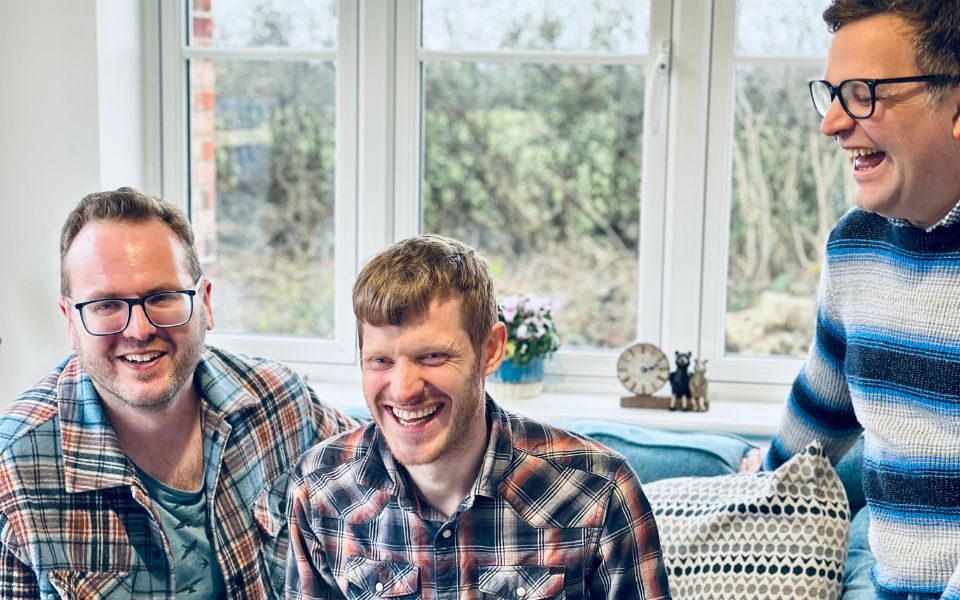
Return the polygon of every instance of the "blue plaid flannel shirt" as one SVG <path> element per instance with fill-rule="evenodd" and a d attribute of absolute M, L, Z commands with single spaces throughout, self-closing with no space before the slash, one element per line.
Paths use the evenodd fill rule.
<path fill-rule="evenodd" d="M 51 597 L 78 598 L 175 598 L 172 555 L 157 512 L 134 468 L 119 446 L 88 375 L 83 372 L 76 357 L 71 357 L 0 413 L 0 599 Z M 286 495 L 290 473 L 303 453 L 317 442 L 353 427 L 353 421 L 322 403 L 300 378 L 278 363 L 238 356 L 208 347 L 194 374 L 203 396 L 205 481 L 212 546 L 224 575 L 227 598 L 281 598 L 288 542 Z"/>

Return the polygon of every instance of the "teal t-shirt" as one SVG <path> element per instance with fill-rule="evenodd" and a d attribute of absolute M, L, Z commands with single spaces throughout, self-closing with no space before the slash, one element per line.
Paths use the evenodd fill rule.
<path fill-rule="evenodd" d="M 168 538 L 174 563 L 176 579 L 176 598 L 192 600 L 218 600 L 226 597 L 222 573 L 213 552 L 207 526 L 206 497 L 203 485 L 195 492 L 177 490 L 160 482 L 138 468 L 139 474 L 160 515 L 163 528 Z"/>

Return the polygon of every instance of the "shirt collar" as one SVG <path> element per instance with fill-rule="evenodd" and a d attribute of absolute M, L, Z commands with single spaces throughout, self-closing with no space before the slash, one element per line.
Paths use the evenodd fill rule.
<path fill-rule="evenodd" d="M 78 356 L 73 356 L 64 363 L 58 382 L 58 407 L 61 426 L 61 440 L 64 465 L 65 487 L 68 492 L 80 492 L 132 485 L 135 478 L 134 467 L 120 446 L 115 433 L 103 409 L 101 400 L 88 373 L 81 368 Z M 213 414 L 215 423 L 227 415 L 259 402 L 227 368 L 224 355 L 209 348 L 202 355 L 195 373 L 208 412 Z"/>
<path fill-rule="evenodd" d="M 959 200 L 941 220 L 929 227 L 923 228 L 925 232 L 929 233 L 939 228 L 950 226 L 960 221 L 960 200 Z M 908 220 L 896 218 L 888 218 L 888 221 L 895 226 L 900 227 L 914 227 Z"/>
<path fill-rule="evenodd" d="M 249 372 L 249 366 L 245 363 L 235 368 L 231 368 L 227 361 L 232 360 L 231 356 L 217 349 L 208 347 L 202 355 L 195 372 L 195 378 L 198 384 L 202 397 L 207 404 L 209 410 L 215 413 L 219 413 L 223 416 L 236 412 L 245 408 L 259 404 L 259 400 L 249 390 L 250 384 L 246 385 L 236 376 L 235 372 Z M 261 382 L 262 389 L 268 389 L 270 382 Z"/>
<path fill-rule="evenodd" d="M 57 393 L 65 484 L 67 492 L 75 493 L 132 484 L 134 475 L 133 467 L 120 447 L 116 435 L 103 410 L 99 396 L 88 374 L 81 369 L 78 357 L 74 356 L 67 361 L 59 377 Z"/>

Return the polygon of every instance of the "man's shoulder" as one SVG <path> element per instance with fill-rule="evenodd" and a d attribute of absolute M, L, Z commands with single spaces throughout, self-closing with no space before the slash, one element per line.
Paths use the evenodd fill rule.
<path fill-rule="evenodd" d="M 853 242 L 869 242 L 883 240 L 891 236 L 896 230 L 895 226 L 885 217 L 853 207 L 840 218 L 830 233 L 828 240 L 828 249 L 839 244 Z"/>
<path fill-rule="evenodd" d="M 17 449 L 22 443 L 32 447 L 36 443 L 31 440 L 37 436 L 48 437 L 56 433 L 59 411 L 58 389 L 64 368 L 68 361 L 66 360 L 0 411 L 0 454 L 4 459 L 15 458 L 20 454 Z"/>
<path fill-rule="evenodd" d="M 234 375 L 245 383 L 254 384 L 269 385 L 273 379 L 298 377 L 294 371 L 287 366 L 279 362 L 264 358 L 231 352 L 214 346 L 207 346 L 204 360 L 209 362 L 211 367 L 216 370 Z"/>
<path fill-rule="evenodd" d="M 375 424 L 371 422 L 364 426 L 341 433 L 320 442 L 307 451 L 301 460 L 298 473 L 301 478 L 337 477 L 351 470 L 358 468 L 358 463 L 364 459 L 375 448 Z"/>
<path fill-rule="evenodd" d="M 639 489 L 639 482 L 629 469 L 623 457 L 595 442 L 563 429 L 508 412 L 514 452 L 511 467 L 498 487 L 500 495 L 529 523 L 537 527 L 583 528 L 600 528 L 606 518 L 611 496 L 627 482 L 627 487 Z"/>
<path fill-rule="evenodd" d="M 208 346 L 198 366 L 199 381 L 204 395 L 224 410 L 231 412 L 235 407 L 252 402 L 262 405 L 295 403 L 301 404 L 305 410 L 310 403 L 308 388 L 303 379 L 287 366 L 273 360 L 233 353 L 213 346 Z"/>
<path fill-rule="evenodd" d="M 612 481 L 626 461 L 623 456 L 595 441 L 573 432 L 520 415 L 504 411 L 509 421 L 513 446 L 516 450 L 529 456 L 550 462 L 562 467 L 587 472 Z"/>
<path fill-rule="evenodd" d="M 369 522 L 384 510 L 397 489 L 382 461 L 377 459 L 377 452 L 375 424 L 370 423 L 365 426 L 346 432 L 328 439 L 313 447 L 302 457 L 296 473 L 295 493 L 302 493 L 308 498 L 315 515 L 357 523 Z"/>

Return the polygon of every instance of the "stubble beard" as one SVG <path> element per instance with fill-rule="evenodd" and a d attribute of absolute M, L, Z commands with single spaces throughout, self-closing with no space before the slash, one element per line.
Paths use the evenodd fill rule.
<path fill-rule="evenodd" d="M 177 346 L 176 351 L 171 357 L 172 363 L 170 372 L 163 377 L 162 391 L 146 397 L 139 395 L 137 390 L 123 388 L 136 387 L 136 383 L 129 383 L 125 386 L 119 384 L 118 378 L 109 360 L 101 356 L 92 356 L 87 353 L 77 339 L 78 333 L 74 330 L 74 346 L 81 366 L 89 375 L 102 400 L 115 403 L 140 412 L 152 413 L 163 411 L 173 403 L 184 388 L 191 383 L 199 360 L 205 348 L 206 319 L 201 310 L 197 315 L 199 321 L 197 329 L 184 344 Z M 153 342 L 156 336 L 138 344 L 146 348 Z M 138 378 L 139 381 L 149 382 L 149 378 Z"/>
<path fill-rule="evenodd" d="M 469 383 L 460 399 L 461 405 L 465 410 L 456 417 L 450 427 L 441 440 L 441 444 L 429 454 L 417 456 L 411 460 L 400 460 L 396 451 L 391 446 L 390 441 L 386 440 L 391 453 L 403 467 L 414 467 L 433 463 L 450 464 L 457 464 L 458 458 L 464 454 L 475 440 L 474 430 L 478 418 L 484 421 L 485 431 L 485 399 L 479 365 L 469 375 Z M 425 394 L 424 401 L 430 397 Z"/>

